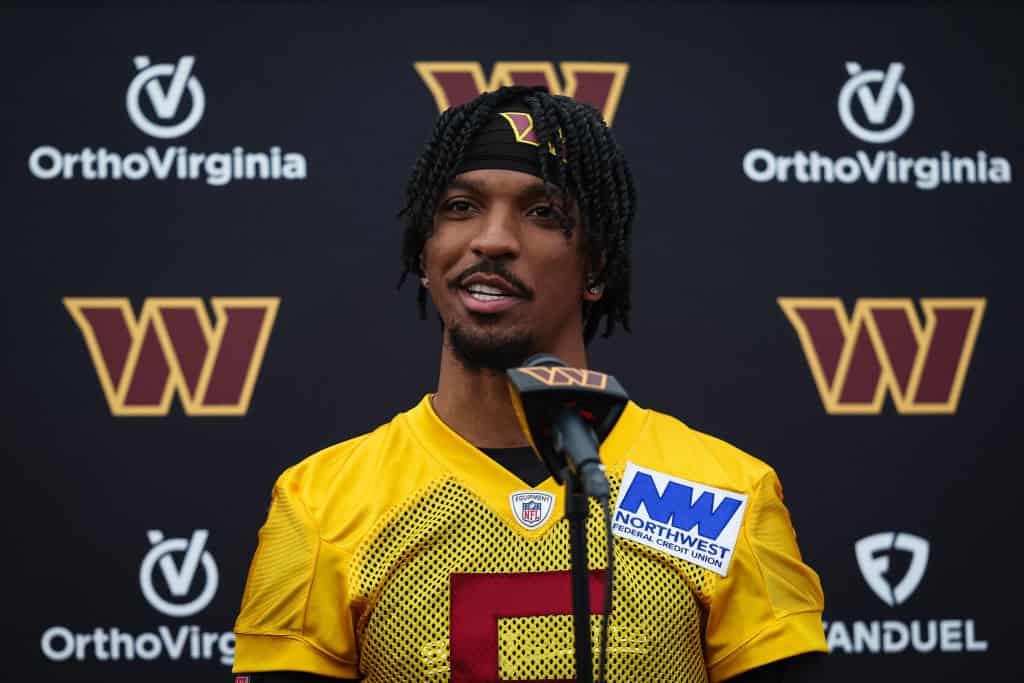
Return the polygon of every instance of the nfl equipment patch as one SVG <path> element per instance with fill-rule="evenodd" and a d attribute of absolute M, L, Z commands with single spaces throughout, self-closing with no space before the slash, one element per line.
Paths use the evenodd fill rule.
<path fill-rule="evenodd" d="M 738 538 L 747 501 L 746 495 L 689 481 L 627 462 L 613 518 L 613 534 L 642 544 L 726 576 Z"/>
<path fill-rule="evenodd" d="M 555 498 L 552 494 L 541 491 L 520 491 L 510 494 L 510 505 L 516 519 L 525 529 L 534 529 L 542 525 L 549 517 L 553 508 Z"/>

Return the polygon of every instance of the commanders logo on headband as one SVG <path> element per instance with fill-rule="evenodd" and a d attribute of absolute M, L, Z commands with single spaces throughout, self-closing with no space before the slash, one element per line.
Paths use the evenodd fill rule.
<path fill-rule="evenodd" d="M 534 123 L 531 114 L 523 112 L 501 112 L 500 116 L 504 118 L 510 125 L 517 142 L 535 146 L 539 146 L 540 143 L 534 127 Z M 548 146 L 549 153 L 553 156 L 557 156 L 557 153 L 553 145 L 549 141 Z M 564 142 L 565 138 L 561 128 L 558 132 L 560 139 Z"/>

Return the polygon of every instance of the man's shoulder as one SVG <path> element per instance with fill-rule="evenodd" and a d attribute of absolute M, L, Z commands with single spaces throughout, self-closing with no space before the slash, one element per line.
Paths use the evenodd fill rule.
<path fill-rule="evenodd" d="M 644 409 L 645 419 L 644 428 L 629 459 L 637 465 L 659 470 L 674 476 L 728 489 L 743 491 L 753 488 L 767 476 L 774 476 L 774 469 L 765 462 L 734 445 L 720 438 L 693 428 L 674 416 L 651 409 Z"/>
<path fill-rule="evenodd" d="M 347 439 L 313 453 L 285 470 L 277 480 L 276 488 L 298 497 L 313 508 L 319 507 L 324 500 L 335 500 L 347 493 L 366 496 L 374 489 L 388 485 L 383 476 L 403 462 L 407 462 L 419 446 L 406 421 L 407 410 L 370 431 Z"/>

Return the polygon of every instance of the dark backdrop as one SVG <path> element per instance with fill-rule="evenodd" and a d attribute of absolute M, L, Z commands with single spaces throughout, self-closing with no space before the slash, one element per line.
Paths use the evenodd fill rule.
<path fill-rule="evenodd" d="M 412 288 L 397 292 L 400 190 L 439 106 L 414 63 L 472 62 L 489 78 L 499 62 L 547 62 L 563 84 L 563 62 L 629 65 L 612 125 L 633 166 L 641 200 L 634 247 L 634 331 L 592 344 L 591 366 L 616 374 L 639 404 L 671 413 L 766 460 L 779 471 L 805 557 L 823 578 L 833 680 L 1016 680 L 1012 642 L 1021 598 L 1012 561 L 1020 446 L 1019 210 L 1021 11 L 997 7 L 876 4 L 536 5 L 452 3 L 434 9 L 233 4 L 190 9 L 0 10 L 0 50 L 5 303 L 3 420 L 9 478 L 3 502 L 6 668 L 17 680 L 130 681 L 227 680 L 233 620 L 275 475 L 312 451 L 371 428 L 417 401 L 434 386 L 439 343 L 437 323 L 417 321 Z M 196 178 L 178 177 L 179 156 L 226 154 L 198 162 Z M 940 394 L 932 403 L 915 393 L 914 362 Z M 857 75 L 846 100 L 853 130 L 839 117 L 841 89 Z M 107 178 L 80 161 L 104 149 Z M 884 143 L 861 140 L 851 130 L 889 134 Z M 172 165 L 163 180 L 146 154 Z M 181 124 L 174 138 L 149 134 L 158 131 Z M 782 181 L 778 157 L 793 159 Z M 128 114 L 134 80 L 138 114 Z"/>

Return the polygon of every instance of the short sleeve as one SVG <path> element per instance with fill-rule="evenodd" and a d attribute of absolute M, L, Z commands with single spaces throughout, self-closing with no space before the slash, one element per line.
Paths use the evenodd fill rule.
<path fill-rule="evenodd" d="M 750 496 L 746 518 L 726 577 L 719 577 L 711 599 L 705 636 L 706 657 L 712 683 L 725 680 L 750 669 L 805 652 L 827 651 L 821 615 L 824 607 L 824 599 L 819 577 L 802 560 L 789 514 L 783 503 L 781 485 L 774 471 L 769 471 L 756 485 Z"/>
<path fill-rule="evenodd" d="M 277 483 L 266 522 L 260 530 L 258 546 L 250 567 L 240 612 L 235 624 L 236 650 L 233 670 L 237 672 L 298 671 L 336 677 L 357 678 L 357 652 L 351 614 L 347 604 L 346 562 L 339 549 L 321 540 L 315 521 L 302 503 L 297 488 L 290 485 L 287 471 Z"/>

